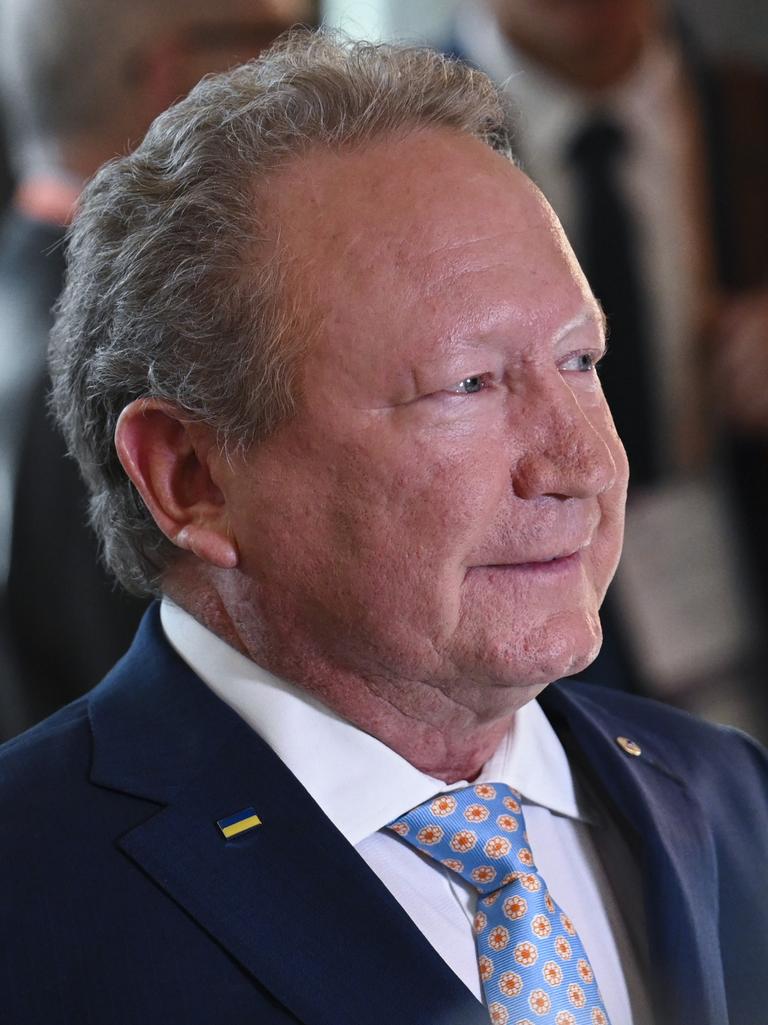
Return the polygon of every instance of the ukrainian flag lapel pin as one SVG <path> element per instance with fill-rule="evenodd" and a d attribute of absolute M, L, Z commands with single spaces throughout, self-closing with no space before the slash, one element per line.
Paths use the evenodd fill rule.
<path fill-rule="evenodd" d="M 217 825 L 225 839 L 230 839 L 240 834 L 253 829 L 262 824 L 253 807 L 248 807 L 240 811 L 217 821 Z"/>

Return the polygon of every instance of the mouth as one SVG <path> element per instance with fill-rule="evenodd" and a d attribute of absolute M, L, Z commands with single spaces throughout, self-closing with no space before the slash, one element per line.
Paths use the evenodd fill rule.
<path fill-rule="evenodd" d="M 479 570 L 484 570 L 493 574 L 498 573 L 525 575 L 530 574 L 556 575 L 570 571 L 580 566 L 583 547 L 569 552 L 552 556 L 545 556 L 536 559 L 510 563 L 485 564 L 473 568 Z"/>

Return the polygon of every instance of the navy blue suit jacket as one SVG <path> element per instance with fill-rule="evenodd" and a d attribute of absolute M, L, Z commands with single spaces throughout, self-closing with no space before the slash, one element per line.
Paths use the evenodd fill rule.
<path fill-rule="evenodd" d="M 178 659 L 163 637 L 156 606 L 148 614 L 129 653 L 93 692 L 0 749 L 0 1021 L 15 1025 L 229 1025 L 488 1025 L 487 1013 L 435 953 L 391 895 L 271 750 Z M 637 852 L 642 879 L 657 1020 L 664 1025 L 763 1025 L 768 1019 L 768 799 L 768 767 L 763 753 L 743 735 L 706 725 L 653 703 L 581 684 L 552 684 L 541 704 Z M 215 822 L 252 805 L 264 824 L 225 841 Z M 614 741 L 620 735 L 632 737 L 644 752 L 630 758 Z"/>

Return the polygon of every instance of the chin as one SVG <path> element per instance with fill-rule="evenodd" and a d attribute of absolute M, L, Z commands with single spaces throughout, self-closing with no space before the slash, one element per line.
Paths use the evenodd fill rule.
<path fill-rule="evenodd" d="M 567 662 L 562 668 L 559 677 L 565 677 L 580 673 L 595 660 L 601 648 L 603 636 L 599 616 L 596 611 L 593 615 L 574 617 L 575 621 L 569 636 L 570 641 Z"/>
<path fill-rule="evenodd" d="M 586 645 L 583 651 L 579 653 L 574 652 L 570 666 L 564 669 L 559 676 L 564 677 L 575 675 L 581 672 L 594 662 L 598 655 L 602 645 L 602 631 L 598 629 L 598 637 L 592 637 L 591 644 Z"/>
<path fill-rule="evenodd" d="M 557 612 L 538 627 L 528 630 L 521 636 L 512 640 L 507 636 L 488 646 L 486 669 L 502 686 L 516 685 L 544 686 L 558 679 L 580 673 L 596 658 L 602 644 L 602 631 L 597 613 L 573 612 Z"/>

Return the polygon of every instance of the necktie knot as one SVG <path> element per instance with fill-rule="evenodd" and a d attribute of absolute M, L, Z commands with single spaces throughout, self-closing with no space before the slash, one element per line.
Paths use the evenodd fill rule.
<path fill-rule="evenodd" d="M 518 879 L 524 888 L 537 885 L 536 867 L 528 842 L 519 793 L 507 785 L 498 783 L 484 783 L 443 794 L 409 812 L 388 827 L 424 854 L 440 862 L 466 880 L 482 895 L 487 895 Z"/>

